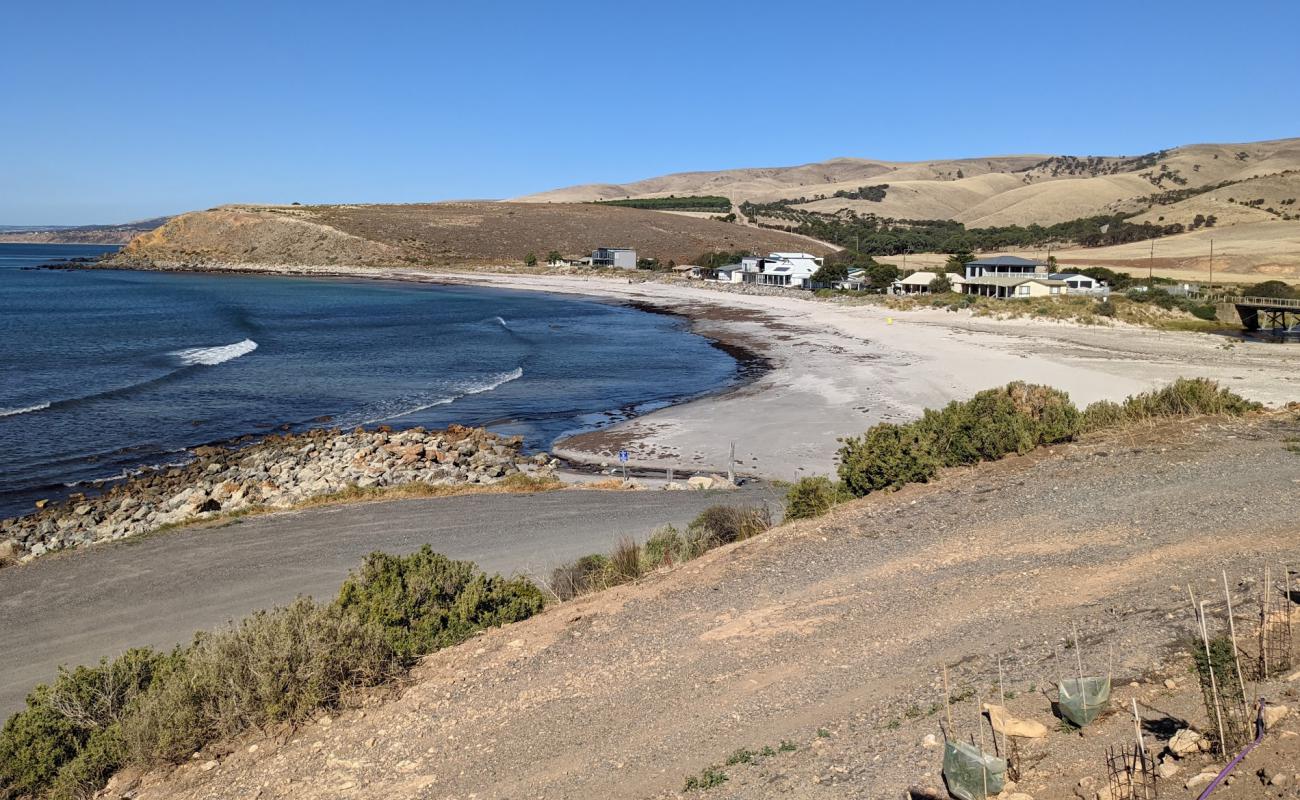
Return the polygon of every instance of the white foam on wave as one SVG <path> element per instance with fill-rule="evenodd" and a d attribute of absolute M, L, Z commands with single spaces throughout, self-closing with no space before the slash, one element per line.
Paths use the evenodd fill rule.
<path fill-rule="evenodd" d="M 236 343 L 214 347 L 200 348 L 191 348 L 170 352 L 185 366 L 212 366 L 229 361 L 257 350 L 258 344 L 249 338 Z"/>
<path fill-rule="evenodd" d="M 435 407 L 449 404 L 460 398 L 492 391 L 507 383 L 523 377 L 523 368 L 517 368 L 508 372 L 504 372 L 490 377 L 479 383 L 469 385 L 460 389 L 454 396 L 441 398 L 377 418 L 364 421 L 361 425 L 366 425 L 390 420 L 406 416 Z"/>
<path fill-rule="evenodd" d="M 49 401 L 35 405 L 26 407 L 7 409 L 0 409 L 0 417 L 11 416 L 39 411 L 48 408 L 50 405 Z"/>

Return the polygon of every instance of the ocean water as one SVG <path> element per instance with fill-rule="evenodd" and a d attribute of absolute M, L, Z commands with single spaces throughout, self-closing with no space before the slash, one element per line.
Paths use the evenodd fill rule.
<path fill-rule="evenodd" d="M 26 512 L 38 497 L 57 496 L 93 480 L 127 475 L 143 466 L 176 462 L 187 447 L 282 429 L 366 425 L 441 427 L 456 422 L 523 436 L 530 449 L 546 449 L 560 436 L 733 384 L 742 365 L 673 317 L 590 300 L 527 292 L 380 282 L 115 271 L 31 270 L 24 267 L 112 250 L 100 246 L 0 245 L 0 518 Z"/>

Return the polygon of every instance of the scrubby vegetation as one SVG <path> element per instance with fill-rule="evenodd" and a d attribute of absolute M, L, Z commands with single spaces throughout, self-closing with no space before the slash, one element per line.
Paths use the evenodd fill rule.
<path fill-rule="evenodd" d="M 256 613 L 219 631 L 200 633 L 189 646 L 164 653 L 140 648 L 94 666 L 61 671 L 54 683 L 37 687 L 28 697 L 25 709 L 11 717 L 0 732 L 0 798 L 80 798 L 91 794 L 124 764 L 150 765 L 183 760 L 209 742 L 281 723 L 298 724 L 321 709 L 341 705 L 351 691 L 385 682 L 422 654 L 465 640 L 481 629 L 525 618 L 541 610 L 544 596 L 529 581 L 487 576 L 470 563 L 449 560 L 426 547 L 406 558 L 373 553 L 329 605 L 303 597 L 286 607 Z"/>
<path fill-rule="evenodd" d="M 670 196 L 665 198 L 644 198 L 596 201 L 600 204 L 652 210 L 694 211 L 724 213 L 729 212 L 732 205 L 730 199 L 720 196 Z"/>
<path fill-rule="evenodd" d="M 1161 224 L 1131 222 L 1132 214 L 1119 213 L 1086 217 L 1045 226 L 1036 224 L 973 228 L 952 220 L 924 220 L 898 219 L 844 210 L 833 214 L 812 211 L 796 207 L 803 198 L 762 204 L 744 203 L 740 208 L 748 218 L 768 220 L 758 223 L 766 227 L 791 231 L 854 250 L 865 255 L 896 255 L 908 252 L 969 252 L 1015 249 L 1072 243 L 1085 247 L 1097 247 L 1145 240 L 1184 232 L 1185 227 L 1182 223 Z"/>
<path fill-rule="evenodd" d="M 785 516 L 786 520 L 811 518 L 823 515 L 836 505 L 854 497 L 845 485 L 824 476 L 809 476 L 801 479 L 790 487 L 787 493 L 785 503 Z"/>
<path fill-rule="evenodd" d="M 760 534 L 772 526 L 771 514 L 765 507 L 716 505 L 705 509 L 682 532 L 669 525 L 654 532 L 642 546 L 630 539 L 623 539 L 611 555 L 591 554 L 555 568 L 550 574 L 549 588 L 558 600 L 569 600 L 579 596 L 632 581 L 653 570 L 696 558 L 711 549 Z"/>
<path fill-rule="evenodd" d="M 940 410 L 927 409 L 919 419 L 907 424 L 879 423 L 862 436 L 845 439 L 839 452 L 838 483 L 824 476 L 801 479 L 787 494 L 787 517 L 794 519 L 819 516 L 847 498 L 929 481 L 943 468 L 996 460 L 1012 453 L 1026 453 L 1040 446 L 1070 441 L 1081 434 L 1150 420 L 1206 414 L 1240 415 L 1261 407 L 1208 379 L 1180 379 L 1166 387 L 1129 397 L 1124 402 L 1099 401 L 1080 411 L 1064 392 L 1048 387 L 1017 382 L 978 393 L 967 401 L 955 401 Z"/>

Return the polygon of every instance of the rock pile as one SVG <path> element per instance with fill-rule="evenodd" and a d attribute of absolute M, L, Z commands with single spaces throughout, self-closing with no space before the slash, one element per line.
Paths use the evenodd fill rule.
<path fill-rule="evenodd" d="M 74 494 L 62 503 L 39 501 L 36 513 L 0 522 L 0 545 L 21 561 L 52 551 L 123 538 L 175 523 L 258 507 L 286 508 L 314 497 L 332 494 L 354 487 L 364 489 L 419 483 L 441 486 L 496 483 L 514 474 L 551 476 L 557 463 L 544 453 L 524 457 L 519 437 L 502 437 L 482 429 L 453 426 L 444 431 L 426 431 L 420 427 L 395 433 L 386 427 L 373 431 L 360 429 L 347 433 L 318 429 L 302 433 L 272 436 L 241 448 L 209 446 L 192 449 L 193 460 L 185 466 L 148 471 L 126 481 L 106 486 L 97 495 Z"/>

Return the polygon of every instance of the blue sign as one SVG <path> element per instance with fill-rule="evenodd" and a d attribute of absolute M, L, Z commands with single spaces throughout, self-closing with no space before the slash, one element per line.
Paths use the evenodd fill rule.
<path fill-rule="evenodd" d="M 620 450 L 618 454 L 618 458 L 620 462 L 625 463 L 629 461 L 629 455 L 628 451 L 624 450 Z"/>

